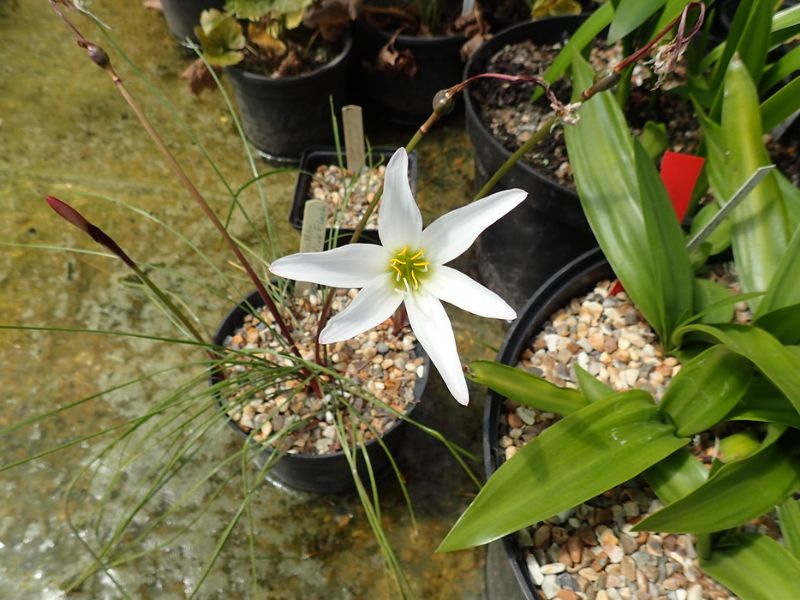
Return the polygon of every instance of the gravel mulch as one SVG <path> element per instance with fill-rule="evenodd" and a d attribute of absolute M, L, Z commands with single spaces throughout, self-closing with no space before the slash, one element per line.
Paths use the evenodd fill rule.
<path fill-rule="evenodd" d="M 328 395 L 321 399 L 302 386 L 298 381 L 282 381 L 280 388 L 272 387 L 256 390 L 248 385 L 241 386 L 229 399 L 229 417 L 246 433 L 256 429 L 253 439 L 257 442 L 278 443 L 290 453 L 309 454 L 325 454 L 341 450 L 336 434 L 333 411 L 337 401 Z M 376 327 L 352 339 L 327 346 L 329 363 L 335 369 L 399 412 L 407 413 L 415 402 L 414 389 L 416 382 L 425 375 L 424 359 L 416 354 L 416 339 L 408 326 L 394 334 L 391 318 Z M 258 349 L 280 350 L 281 344 L 272 334 L 273 316 L 263 308 L 258 319 L 249 314 L 241 327 L 225 340 L 225 347 L 255 353 L 253 365 L 239 364 L 226 367 L 226 378 L 258 368 Z M 313 361 L 318 318 L 324 298 L 318 290 L 298 298 L 292 298 L 291 315 L 287 310 L 286 317 L 293 325 L 293 334 L 303 357 Z M 367 442 L 391 427 L 398 419 L 392 412 L 343 391 L 342 398 L 351 404 L 358 416 L 357 426 Z M 354 289 L 348 291 L 338 290 L 332 304 L 332 314 L 342 311 L 358 291 Z M 276 440 L 274 434 L 283 430 L 291 431 L 284 439 Z M 344 413 L 346 428 L 350 417 L 348 413 Z M 250 394 L 254 394 L 253 399 L 239 400 Z M 292 360 L 284 359 L 289 366 Z M 262 353 L 265 359 L 271 355 Z"/>
<path fill-rule="evenodd" d="M 347 229 L 355 229 L 370 203 L 382 185 L 386 166 L 382 165 L 374 169 L 366 169 L 357 177 L 351 172 L 336 165 L 319 165 L 312 178 L 309 193 L 310 198 L 324 200 L 328 209 L 327 225 L 331 227 L 335 225 Z M 376 207 L 367 222 L 366 229 L 376 230 L 378 225 L 378 211 Z"/>

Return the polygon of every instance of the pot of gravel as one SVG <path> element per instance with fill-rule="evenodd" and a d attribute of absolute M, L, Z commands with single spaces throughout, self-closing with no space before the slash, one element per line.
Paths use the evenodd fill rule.
<path fill-rule="evenodd" d="M 239 382 L 234 389 L 227 385 L 219 390 L 221 408 L 229 424 L 242 440 L 264 446 L 253 460 L 262 469 L 274 451 L 280 451 L 283 455 L 268 469 L 267 478 L 279 485 L 314 493 L 339 493 L 353 490 L 355 486 L 350 466 L 337 437 L 336 426 L 338 418 L 346 429 L 359 428 L 364 440 L 369 465 L 358 451 L 357 468 L 361 480 L 368 480 L 370 471 L 377 477 L 392 464 L 387 454 L 399 451 L 407 424 L 398 414 L 409 416 L 422 398 L 429 372 L 429 360 L 408 326 L 396 331 L 390 320 L 350 340 L 327 346 L 328 367 L 338 371 L 357 386 L 364 385 L 367 394 L 359 395 L 342 388 L 336 398 L 327 393 L 322 399 L 297 380 L 287 379 L 266 387 L 247 383 L 258 379 L 258 360 L 268 360 L 270 350 L 281 351 L 280 337 L 272 335 L 274 321 L 257 292 L 253 292 L 229 313 L 214 337 L 215 345 L 229 350 L 235 358 L 212 372 L 211 383 L 219 387 L 226 377 Z M 308 359 L 313 358 L 318 318 L 325 298 L 320 290 L 313 290 L 298 296 L 284 298 L 284 303 L 290 302 L 295 323 L 294 335 L 302 355 Z M 342 310 L 355 295 L 356 290 L 337 290 L 331 306 L 332 314 Z M 364 399 L 367 395 L 376 397 L 380 403 Z"/>
<path fill-rule="evenodd" d="M 309 148 L 302 155 L 299 167 L 299 173 L 288 220 L 296 230 L 302 230 L 305 203 L 312 199 L 322 200 L 327 207 L 326 230 L 326 247 L 337 247 L 349 243 L 354 231 L 376 193 L 382 188 L 385 167 L 396 148 L 372 148 L 366 159 L 366 166 L 358 175 L 344 167 L 344 157 L 334 148 Z M 379 211 L 375 208 L 360 238 L 361 243 L 379 243 L 377 228 Z M 416 152 L 410 152 L 409 157 L 409 179 L 412 195 L 416 190 L 418 165 Z"/>
<path fill-rule="evenodd" d="M 684 599 L 727 598 L 732 594 L 699 570 L 693 537 L 683 534 L 632 532 L 633 525 L 663 506 L 642 479 L 636 478 L 557 516 L 495 541 L 489 555 L 495 557 L 492 572 L 487 574 L 487 596 L 497 600 L 518 597 L 526 600 L 630 597 Z M 528 370 L 561 387 L 576 387 L 576 378 L 571 366 L 576 363 L 607 384 L 619 390 L 639 388 L 659 396 L 680 367 L 676 358 L 663 356 L 656 336 L 624 293 L 612 294 L 614 274 L 601 252 L 597 248 L 577 258 L 549 280 L 531 297 L 508 332 L 497 361 Z M 492 391 L 486 402 L 483 436 L 484 461 L 487 478 L 531 439 L 558 420 L 559 416 L 518 405 Z M 714 445 L 715 436 L 700 434 L 692 451 L 705 462 L 711 462 L 705 454 Z M 732 276 L 724 271 L 718 278 L 723 281 Z M 505 554 L 506 566 L 501 565 L 500 554 Z M 503 570 L 514 574 L 502 576 Z"/>
<path fill-rule="evenodd" d="M 499 183 L 498 188 L 520 188 L 528 191 L 528 198 L 507 218 L 499 221 L 483 233 L 476 242 L 479 273 L 486 284 L 519 308 L 536 289 L 561 267 L 596 244 L 580 206 L 576 192 L 567 178 L 569 167 L 559 128 L 510 170 Z M 550 112 L 549 105 L 541 100 L 528 111 L 519 110 L 521 106 L 527 106 L 531 90 L 490 81 L 475 83 L 464 96 L 466 128 L 474 151 L 476 183 L 482 186 Z M 497 34 L 474 53 L 464 71 L 464 79 L 488 71 L 510 72 L 511 64 L 530 73 L 537 73 L 549 64 L 562 45 L 584 20 L 583 15 L 548 18 L 516 25 Z"/>
<path fill-rule="evenodd" d="M 222 10 L 224 0 L 161 0 L 161 5 L 166 22 L 172 35 L 182 43 L 188 40 L 198 42 L 193 29 L 200 23 L 200 15 L 203 10 L 214 8 Z"/>

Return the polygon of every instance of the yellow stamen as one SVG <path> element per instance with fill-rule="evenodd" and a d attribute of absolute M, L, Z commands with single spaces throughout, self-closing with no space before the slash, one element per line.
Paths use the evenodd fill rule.
<path fill-rule="evenodd" d="M 393 256 L 389 261 L 389 268 L 392 275 L 398 283 L 402 280 L 404 286 L 396 290 L 400 293 L 409 293 L 420 288 L 423 273 L 427 273 L 431 262 L 424 260 L 424 249 L 420 248 L 410 252 L 407 244 L 402 249 Z"/>

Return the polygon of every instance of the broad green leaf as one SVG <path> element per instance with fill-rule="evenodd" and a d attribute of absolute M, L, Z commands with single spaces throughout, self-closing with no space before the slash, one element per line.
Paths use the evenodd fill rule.
<path fill-rule="evenodd" d="M 782 87 L 761 103 L 760 110 L 764 130 L 769 131 L 786 119 L 794 114 L 800 107 L 800 77 L 796 77 Z"/>
<path fill-rule="evenodd" d="M 544 519 L 587 500 L 633 477 L 686 444 L 687 440 L 675 436 L 673 428 L 664 423 L 650 396 L 638 389 L 609 396 L 565 417 L 532 440 L 496 471 L 441 544 L 438 551 L 452 551 L 486 543 Z"/>
<path fill-rule="evenodd" d="M 738 44 L 737 51 L 739 57 L 754 81 L 758 82 L 761 76 L 763 68 L 766 62 L 767 54 L 770 42 L 770 35 L 772 23 L 772 7 L 770 2 L 755 2 L 755 3 L 740 43 Z"/>
<path fill-rule="evenodd" d="M 795 305 L 783 307 L 769 312 L 756 320 L 755 324 L 777 338 L 784 344 L 795 345 L 800 343 L 800 303 Z"/>
<path fill-rule="evenodd" d="M 668 386 L 659 408 L 675 424 L 677 436 L 690 436 L 717 425 L 741 399 L 748 387 L 753 371 L 750 361 L 720 345 L 716 345 L 704 351 L 684 365 Z"/>
<path fill-rule="evenodd" d="M 712 324 L 730 322 L 735 312 L 735 302 L 731 300 L 734 297 L 729 289 L 722 285 L 708 279 L 700 278 L 695 278 L 694 283 L 695 310 L 703 313 L 700 322 Z"/>
<path fill-rule="evenodd" d="M 566 73 L 573 59 L 573 52 L 578 53 L 595 40 L 598 35 L 610 24 L 614 14 L 614 9 L 611 3 L 605 3 L 592 13 L 575 32 L 542 75 L 547 82 L 552 84 Z M 536 100 L 544 94 L 543 90 L 538 85 L 532 96 L 532 100 Z"/>
<path fill-rule="evenodd" d="M 800 263 L 797 259 L 800 254 L 800 227 L 797 227 L 789 243 L 785 253 L 777 267 L 766 293 L 755 314 L 757 319 L 771 311 L 800 303 Z"/>
<path fill-rule="evenodd" d="M 601 381 L 579 366 L 575 364 L 574 369 L 578 385 L 584 397 L 589 402 L 596 402 L 616 392 L 611 387 Z"/>
<path fill-rule="evenodd" d="M 657 13 L 666 2 L 666 0 L 621 0 L 615 13 L 609 29 L 608 42 L 613 43 L 619 40 L 633 31 L 651 17 Z"/>
<path fill-rule="evenodd" d="M 772 20 L 772 30 L 773 34 L 771 44 L 778 44 L 800 33 L 800 5 L 796 5 L 775 13 Z"/>
<path fill-rule="evenodd" d="M 794 186 L 791 182 L 783 173 L 776 171 L 776 176 L 780 190 L 783 196 L 789 222 L 789 229 L 794 232 L 800 226 L 800 188 Z"/>
<path fill-rule="evenodd" d="M 786 347 L 776 338 L 758 327 L 739 325 L 724 325 L 714 326 L 698 324 L 684 326 L 677 337 L 689 332 L 699 333 L 725 345 L 729 349 L 743 356 L 755 364 L 758 369 L 785 395 L 798 411 L 800 411 L 800 356 Z"/>
<path fill-rule="evenodd" d="M 800 460 L 791 454 L 786 444 L 781 441 L 771 445 L 748 458 L 727 464 L 699 488 L 645 519 L 635 526 L 635 530 L 692 533 L 710 533 L 736 527 L 766 513 L 800 487 Z"/>
<path fill-rule="evenodd" d="M 577 390 L 559 387 L 539 377 L 520 369 L 492 361 L 475 361 L 470 364 L 470 379 L 489 388 L 505 397 L 527 406 L 543 411 L 563 415 L 569 414 L 578 410 L 588 403 Z"/>
<path fill-rule="evenodd" d="M 725 536 L 725 545 L 713 549 L 709 557 L 700 560 L 700 566 L 703 571 L 724 585 L 740 598 L 744 600 L 772 600 L 796 598 L 800 576 L 800 561 L 774 540 L 762 534 L 753 534 L 737 533 Z"/>
<path fill-rule="evenodd" d="M 226 10 L 235 13 L 238 18 L 257 21 L 269 13 L 281 15 L 301 11 L 307 6 L 311 4 L 313 0 L 227 0 L 225 6 Z"/>
<path fill-rule="evenodd" d="M 648 484 L 664 504 L 670 504 L 687 495 L 704 484 L 708 477 L 708 470 L 687 448 L 682 448 L 646 470 L 643 475 Z"/>
<path fill-rule="evenodd" d="M 778 508 L 778 519 L 784 543 L 786 547 L 796 558 L 800 559 L 800 501 L 793 498 L 787 498 Z"/>
<path fill-rule="evenodd" d="M 754 377 L 751 381 L 750 387 L 736 407 L 727 415 L 726 420 L 737 420 L 765 422 L 800 429 L 800 414 L 785 397 L 767 379 L 760 377 Z"/>
<path fill-rule="evenodd" d="M 691 310 L 692 303 L 691 268 L 680 228 L 654 167 L 643 150 L 637 152 L 621 110 L 610 92 L 601 92 L 582 104 L 579 124 L 565 127 L 564 132 L 575 181 L 584 211 L 601 248 L 628 293 L 662 340 L 670 340 L 669 334 L 680 318 Z M 592 84 L 593 70 L 584 59 L 576 54 L 573 61 L 573 70 L 575 90 L 585 89 Z"/>
<path fill-rule="evenodd" d="M 726 37 L 721 56 L 714 66 L 714 70 L 708 87 L 716 93 L 718 99 L 723 90 L 722 84 L 725 77 L 725 73 L 731 60 L 736 52 L 748 23 L 753 3 L 758 0 L 741 0 L 735 13 Z M 719 115 L 716 111 L 711 115 L 715 118 Z M 719 107 L 719 103 L 715 100 L 714 104 Z"/>
<path fill-rule="evenodd" d="M 771 172 L 732 212 L 732 246 L 744 291 L 766 291 L 779 261 L 785 252 L 789 239 L 785 208 L 775 176 Z M 720 191 L 725 198 L 729 198 L 757 168 L 771 163 L 763 143 L 756 90 L 743 64 L 739 61 L 732 60 L 725 81 L 725 99 L 722 112 L 722 136 L 726 153 L 725 174 L 726 188 Z"/>
<path fill-rule="evenodd" d="M 202 11 L 200 25 L 193 29 L 202 48 L 204 58 L 209 64 L 218 67 L 230 66 L 237 64 L 243 60 L 243 53 L 246 43 L 241 26 L 231 14 L 221 12 L 215 9 Z"/>
<path fill-rule="evenodd" d="M 716 229 L 714 229 L 706 240 L 711 244 L 710 255 L 718 254 L 730 246 L 731 236 L 731 226 L 730 219 L 726 218 Z M 721 207 L 716 203 L 711 203 L 702 207 L 695 215 L 692 221 L 690 231 L 690 237 L 694 236 L 700 230 L 714 217 Z"/>

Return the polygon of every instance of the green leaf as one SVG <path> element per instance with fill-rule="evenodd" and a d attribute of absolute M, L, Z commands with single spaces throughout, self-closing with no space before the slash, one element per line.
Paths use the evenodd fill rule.
<path fill-rule="evenodd" d="M 739 461 L 755 454 L 761 447 L 761 441 L 756 430 L 749 430 L 729 435 L 719 440 L 719 451 L 718 458 L 720 462 L 720 466 L 725 463 Z"/>
<path fill-rule="evenodd" d="M 662 340 L 668 340 L 675 325 L 692 307 L 692 273 L 681 230 L 653 164 L 638 144 L 634 144 L 621 110 L 610 92 L 601 92 L 582 104 L 579 124 L 566 126 L 564 133 L 577 188 L 584 211 L 601 248 L 628 293 Z M 574 90 L 590 87 L 594 71 L 577 53 L 573 60 Z"/>
<path fill-rule="evenodd" d="M 730 219 L 724 219 L 710 234 L 705 240 L 711 244 L 710 255 L 718 254 L 730 246 L 731 240 L 731 224 Z M 719 212 L 720 206 L 716 203 L 711 203 L 702 207 L 695 215 L 692 221 L 690 231 L 690 237 L 692 237 L 699 231 Z"/>
<path fill-rule="evenodd" d="M 762 515 L 782 501 L 800 486 L 800 461 L 790 453 L 786 444 L 778 441 L 748 458 L 724 465 L 718 472 L 699 488 L 638 523 L 634 530 L 682 533 L 710 533 L 738 526 Z"/>
<path fill-rule="evenodd" d="M 701 353 L 683 365 L 681 369 L 668 386 L 659 408 L 676 426 L 676 434 L 680 436 L 690 436 L 717 425 L 741 399 L 748 387 L 753 371 L 751 362 L 721 345 L 715 345 Z"/>
<path fill-rule="evenodd" d="M 641 133 L 637 139 L 647 151 L 648 156 L 654 160 L 666 150 L 669 146 L 669 139 L 666 131 L 666 127 L 664 123 L 652 121 L 647 121 L 644 126 Z"/>
<path fill-rule="evenodd" d="M 738 533 L 725 536 L 726 545 L 713 549 L 709 557 L 701 559 L 700 566 L 702 570 L 731 590 L 736 596 L 745 600 L 770 600 L 796 598 L 800 578 L 800 561 L 792 555 L 776 541 L 762 534 L 752 534 Z"/>
<path fill-rule="evenodd" d="M 798 411 L 800 411 L 800 356 L 780 343 L 778 339 L 758 327 L 739 325 L 724 325 L 714 326 L 698 324 L 684 326 L 678 334 L 678 338 L 684 333 L 695 332 L 711 338 L 723 344 L 731 350 L 747 358 L 785 395 Z"/>
<path fill-rule="evenodd" d="M 793 115 L 800 107 L 800 77 L 796 77 L 783 86 L 763 102 L 760 107 L 760 112 L 763 123 L 764 130 L 769 131 L 786 119 Z"/>
<path fill-rule="evenodd" d="M 765 71 L 759 81 L 759 90 L 762 92 L 767 92 L 787 78 L 800 68 L 800 46 L 796 46 L 788 52 Z"/>
<path fill-rule="evenodd" d="M 587 405 L 587 401 L 577 390 L 559 387 L 539 377 L 520 369 L 492 361 L 473 361 L 470 365 L 470 379 L 489 388 L 507 398 L 524 405 L 543 411 L 563 415 L 572 413 Z"/>
<path fill-rule="evenodd" d="M 226 10 L 236 14 L 237 18 L 257 21 L 269 13 L 276 14 L 286 14 L 301 11 L 307 6 L 311 4 L 313 0 L 227 0 L 225 6 Z"/>
<path fill-rule="evenodd" d="M 243 51 L 246 43 L 241 26 L 231 14 L 222 13 L 214 8 L 202 11 L 199 26 L 195 27 L 195 33 L 202 48 L 204 58 L 212 66 L 222 67 L 237 64 L 243 60 Z"/>
<path fill-rule="evenodd" d="M 756 320 L 755 324 L 780 340 L 783 344 L 794 345 L 800 344 L 800 304 L 784 307 L 771 311 Z"/>
<path fill-rule="evenodd" d="M 615 393 L 614 389 L 593 376 L 587 371 L 576 364 L 574 369 L 578 385 L 584 397 L 590 402 L 595 402 Z"/>
<path fill-rule="evenodd" d="M 496 471 L 441 544 L 438 551 L 452 551 L 486 543 L 581 503 L 633 477 L 686 444 L 687 440 L 675 436 L 672 427 L 664 423 L 650 396 L 638 389 L 609 396 L 565 417 L 532 440 Z"/>
<path fill-rule="evenodd" d="M 646 470 L 643 475 L 648 484 L 663 503 L 670 504 L 687 495 L 704 484 L 708 477 L 708 470 L 688 449 L 682 448 Z"/>
<path fill-rule="evenodd" d="M 614 17 L 609 29 L 608 40 L 610 43 L 614 43 L 630 33 L 659 11 L 666 2 L 666 0 L 621 0 L 618 7 L 615 12 Z"/>
<path fill-rule="evenodd" d="M 782 43 L 800 32 L 800 5 L 796 5 L 775 13 L 772 20 L 772 27 L 773 37 L 771 41 L 774 44 Z"/>
<path fill-rule="evenodd" d="M 800 414 L 784 396 L 767 379 L 760 377 L 753 377 L 750 387 L 740 402 L 727 416 L 726 420 L 737 420 L 765 422 L 800 429 Z"/>
<path fill-rule="evenodd" d="M 784 204 L 774 173 L 770 173 L 764 179 L 731 214 L 732 226 L 732 246 L 744 291 L 766 291 L 777 266 L 787 247 L 790 236 Z M 741 61 L 732 60 L 725 81 L 725 99 L 722 112 L 722 134 L 725 151 L 725 189 L 719 190 L 724 198 L 729 198 L 757 168 L 771 163 L 762 139 L 762 131 L 757 107 L 758 99 L 754 85 Z"/>
<path fill-rule="evenodd" d="M 733 296 L 730 290 L 724 286 L 708 279 L 695 278 L 694 285 L 695 311 L 703 312 L 700 322 L 709 324 L 730 322 L 735 312 L 735 302 L 732 300 Z"/>
<path fill-rule="evenodd" d="M 660 18 L 653 30 L 657 32 L 664 28 L 671 21 L 680 15 L 686 5 L 688 5 L 691 0 L 668 0 Z"/>
<path fill-rule="evenodd" d="M 611 3 L 605 3 L 592 13 L 575 32 L 542 75 L 545 80 L 551 84 L 563 76 L 571 64 L 573 57 L 573 52 L 579 53 L 595 39 L 610 23 L 614 14 L 614 9 Z M 533 102 L 544 94 L 543 90 L 538 85 L 532 97 Z"/>
<path fill-rule="evenodd" d="M 800 558 L 800 501 L 792 498 L 787 498 L 778 508 L 778 518 L 784 543 L 787 549 L 793 554 L 795 558 Z"/>

